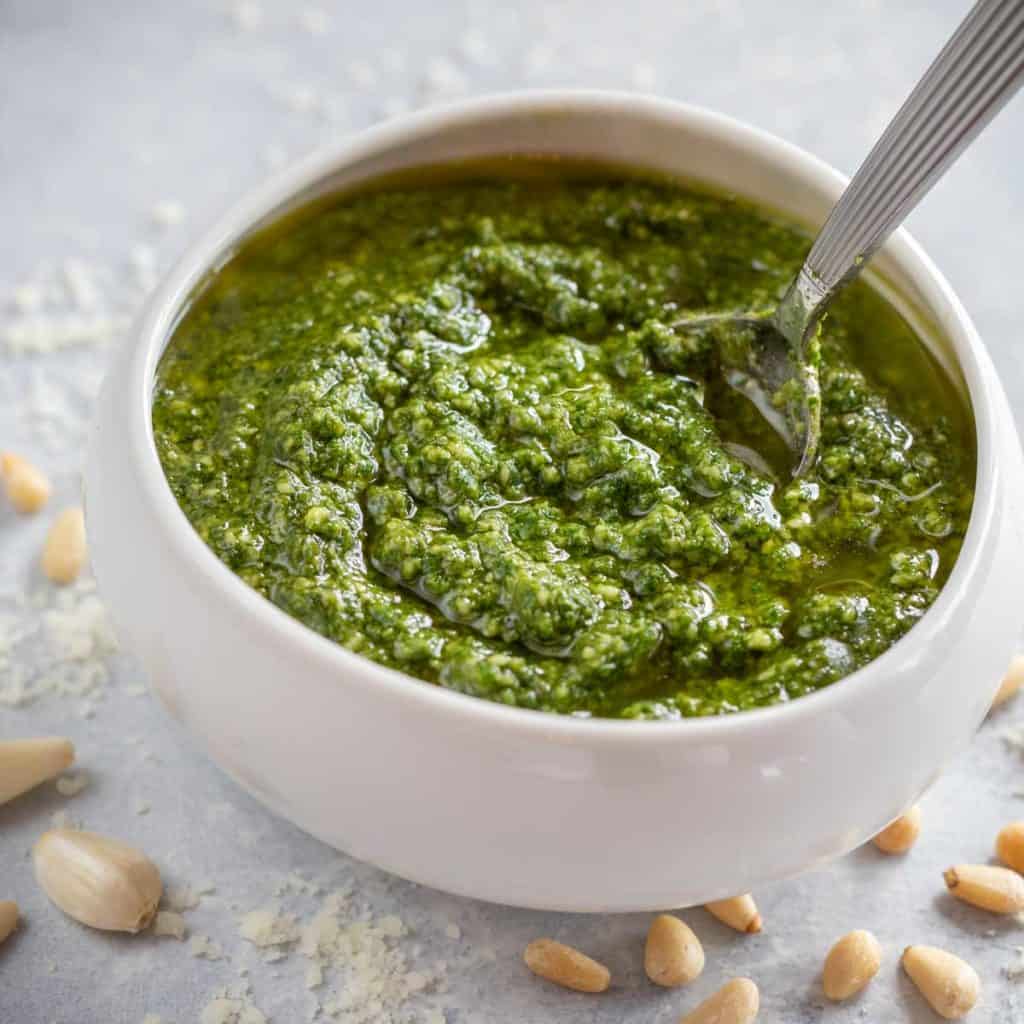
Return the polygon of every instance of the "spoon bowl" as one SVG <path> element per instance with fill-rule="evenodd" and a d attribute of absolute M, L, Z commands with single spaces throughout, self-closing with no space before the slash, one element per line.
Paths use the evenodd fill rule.
<path fill-rule="evenodd" d="M 750 318 L 738 317 L 734 334 L 746 331 L 751 353 L 736 352 L 724 358 L 730 385 L 745 392 L 773 427 L 787 438 L 798 459 L 793 475 L 800 478 L 814 466 L 820 434 L 820 402 L 817 387 L 816 330 L 831 300 L 844 285 L 858 275 L 873 254 L 1024 82 L 1024 5 L 1018 0 L 978 0 L 893 118 L 833 208 L 800 269 L 774 313 L 749 335 Z"/>

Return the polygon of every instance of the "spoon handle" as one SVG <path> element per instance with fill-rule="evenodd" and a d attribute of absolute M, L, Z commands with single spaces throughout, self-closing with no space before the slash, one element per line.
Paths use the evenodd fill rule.
<path fill-rule="evenodd" d="M 874 146 L 830 214 L 777 313 L 780 329 L 792 340 L 802 341 L 835 291 L 853 276 L 1024 82 L 1024 0 L 979 0 L 941 51 Z"/>

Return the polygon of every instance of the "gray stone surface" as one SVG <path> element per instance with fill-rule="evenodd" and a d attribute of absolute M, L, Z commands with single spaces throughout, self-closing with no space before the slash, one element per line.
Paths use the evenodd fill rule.
<path fill-rule="evenodd" d="M 498 88 L 572 84 L 646 89 L 714 107 L 789 137 L 849 172 L 968 5 L 946 0 L 750 3 L 729 0 L 635 1 L 624 5 L 577 0 L 497 4 L 392 0 L 319 6 L 261 3 L 4 0 L 0 16 L 0 444 L 28 453 L 54 473 L 60 503 L 74 500 L 84 418 L 109 346 L 154 275 L 223 207 L 285 159 L 407 107 Z M 935 1020 L 897 970 L 899 951 L 910 941 L 943 945 L 969 958 L 983 976 L 984 1000 L 970 1020 L 1003 1024 L 1024 1020 L 1024 982 L 1005 975 L 1024 939 L 1024 926 L 950 904 L 939 871 L 953 861 L 986 860 L 999 825 L 1020 816 L 1021 757 L 999 735 L 1024 717 L 1024 701 L 990 721 L 924 800 L 925 835 L 908 859 L 884 859 L 868 848 L 801 878 L 756 893 L 768 927 L 760 937 L 735 937 L 699 909 L 683 913 L 707 945 L 707 970 L 689 991 L 656 993 L 641 975 L 644 916 L 586 917 L 514 911 L 456 899 L 399 881 L 336 853 L 266 813 L 215 770 L 148 696 L 133 696 L 141 677 L 128 652 L 105 658 L 79 648 L 69 669 L 46 611 L 24 603 L 28 592 L 45 608 L 56 600 L 32 567 L 45 523 L 0 512 L 0 697 L 10 703 L 16 681 L 49 679 L 51 691 L 17 707 L 0 706 L 0 738 L 64 731 L 75 738 L 90 786 L 71 799 L 48 786 L 0 810 L 0 896 L 20 901 L 27 924 L 0 952 L 1 1024 L 140 1024 L 149 1012 L 172 1024 L 194 1022 L 218 988 L 251 982 L 251 1000 L 275 1024 L 305 1020 L 313 1005 L 299 953 L 270 964 L 238 935 L 238 913 L 269 903 L 285 876 L 295 870 L 327 889 L 351 884 L 357 913 L 399 914 L 412 933 L 397 941 L 413 968 L 447 961 L 447 989 L 413 997 L 394 1019 L 428 1020 L 428 1011 L 442 1009 L 448 1021 L 669 1022 L 736 972 L 761 984 L 765 1022 Z M 970 308 L 1016 403 L 1024 397 L 1019 344 L 1024 256 L 1024 107 L 1018 99 L 928 199 L 910 223 Z M 77 822 L 136 841 L 158 860 L 170 884 L 212 882 L 217 890 L 186 915 L 189 929 L 221 943 L 225 960 L 196 959 L 174 939 L 91 934 L 61 916 L 33 885 L 28 849 L 52 815 L 63 809 Z M 530 978 L 518 958 L 525 942 L 541 933 L 576 943 L 611 965 L 615 988 L 598 999 L 565 993 Z M 826 1010 L 816 976 L 830 941 L 855 926 L 875 929 L 887 952 L 881 974 L 863 1000 Z M 152 219 L 161 199 L 183 203 L 183 223 L 161 228 Z M 80 342 L 46 354 L 34 350 L 58 327 Z M 290 890 L 280 900 L 308 920 L 317 900 Z M 77 696 L 53 692 L 54 668 L 89 691 Z M 110 668 L 109 682 L 88 686 L 83 674 L 93 662 Z M 11 637 L 27 626 L 39 629 L 20 643 Z M 348 1020 L 387 1021 L 373 1011 Z M 345 970 L 328 987 L 345 989 Z"/>

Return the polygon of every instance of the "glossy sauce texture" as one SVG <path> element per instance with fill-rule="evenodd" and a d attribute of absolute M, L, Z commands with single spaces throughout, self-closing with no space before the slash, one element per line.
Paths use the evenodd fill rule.
<path fill-rule="evenodd" d="M 827 319 L 822 337 L 823 447 L 814 474 L 792 484 L 779 443 L 752 409 L 722 386 L 715 360 L 717 338 L 681 331 L 678 322 L 695 313 L 764 310 L 778 298 L 809 245 L 805 232 L 735 200 L 612 172 L 510 162 L 415 184 L 401 182 L 319 204 L 255 238 L 222 270 L 181 322 L 161 362 L 153 405 L 157 445 L 171 488 L 202 538 L 241 577 L 284 610 L 354 651 L 432 682 L 508 704 L 560 712 L 651 718 L 712 714 L 788 700 L 831 683 L 884 651 L 922 616 L 950 572 L 969 518 L 974 472 L 972 425 L 959 397 L 900 315 L 863 282 L 848 289 Z"/>

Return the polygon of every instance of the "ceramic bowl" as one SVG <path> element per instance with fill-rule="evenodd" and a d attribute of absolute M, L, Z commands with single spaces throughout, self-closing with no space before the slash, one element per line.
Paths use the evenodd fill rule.
<path fill-rule="evenodd" d="M 157 695 L 222 768 L 265 804 L 323 841 L 399 875 L 451 892 L 526 907 L 580 911 L 654 910 L 723 898 L 811 868 L 864 842 L 909 806 L 972 738 L 1017 641 L 1022 566 L 1022 459 L 1006 396 L 969 317 L 931 260 L 904 231 L 897 232 L 872 263 L 969 398 L 976 420 L 978 463 L 975 504 L 960 558 L 938 599 L 919 624 L 877 660 L 835 685 L 788 704 L 721 717 L 665 723 L 578 719 L 510 708 L 447 691 L 370 662 L 309 630 L 247 587 L 207 549 L 180 510 L 161 471 L 151 430 L 151 398 L 157 361 L 191 295 L 248 235 L 310 199 L 401 168 L 504 154 L 558 154 L 629 164 L 711 184 L 818 225 L 844 186 L 844 177 L 809 154 L 733 119 L 679 103 L 613 93 L 546 92 L 484 98 L 388 122 L 305 159 L 244 199 L 186 254 L 158 288 L 108 374 L 89 447 L 86 486 L 88 532 L 98 580 L 128 647 L 141 659 Z"/>

